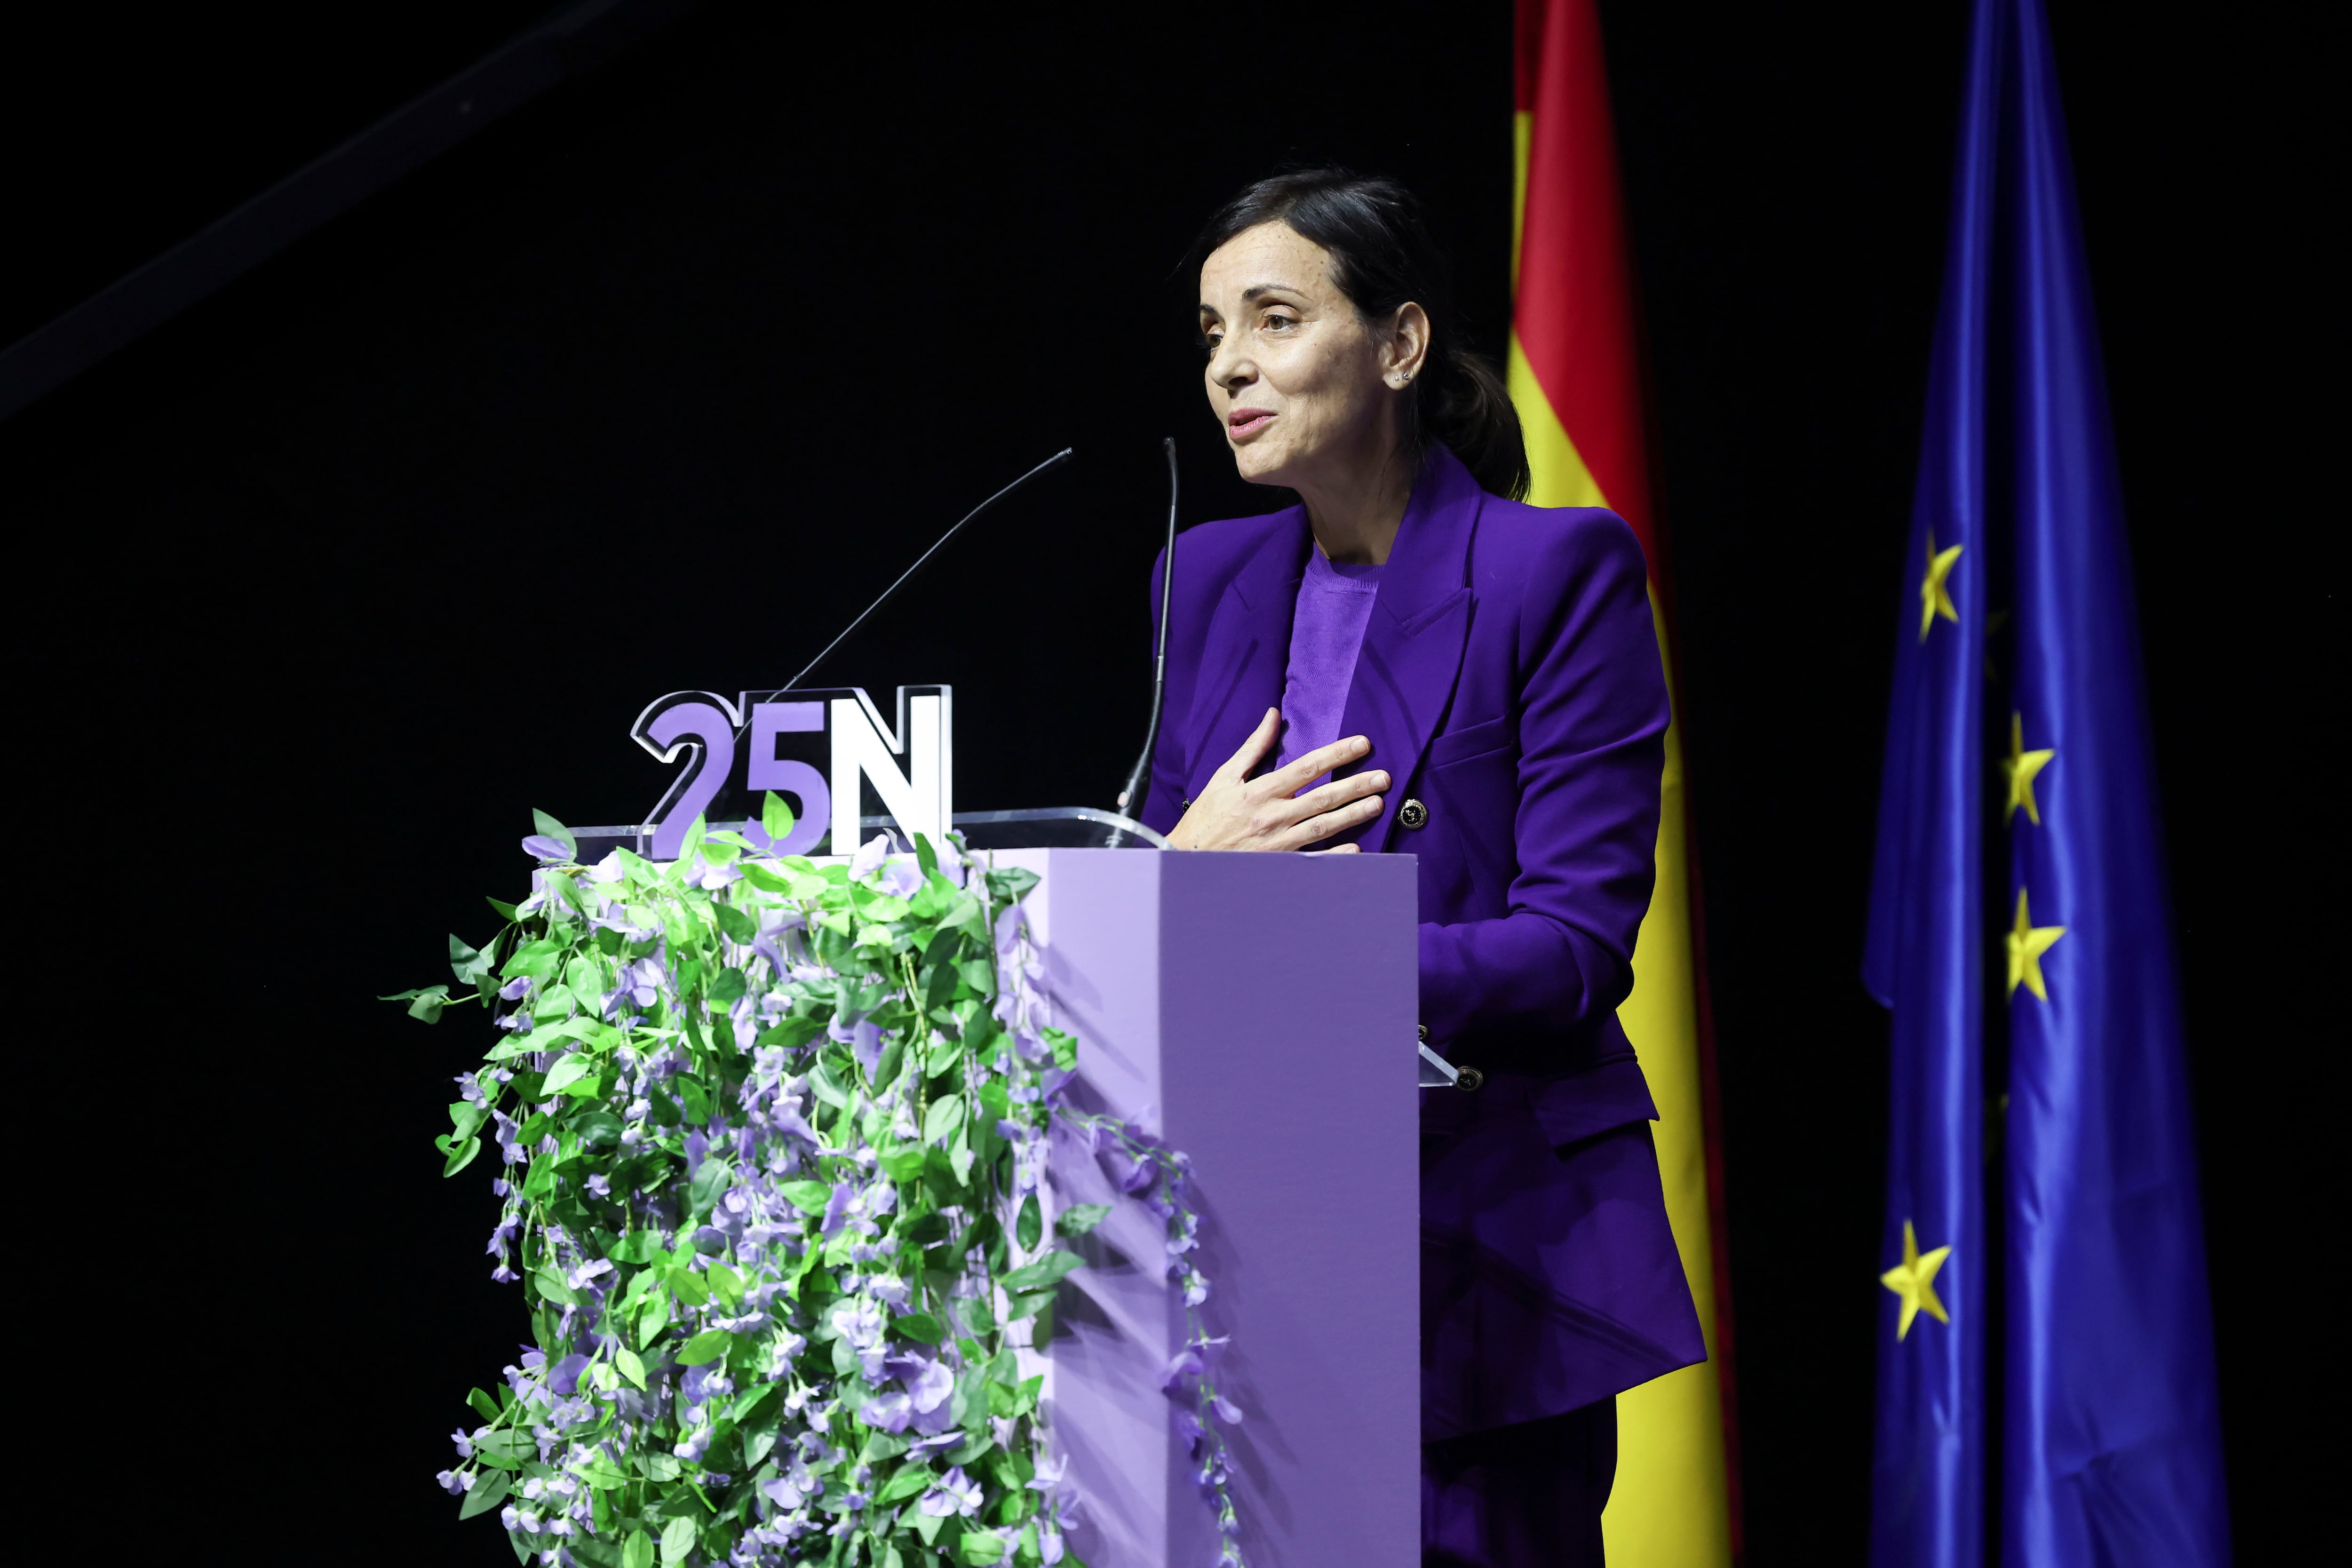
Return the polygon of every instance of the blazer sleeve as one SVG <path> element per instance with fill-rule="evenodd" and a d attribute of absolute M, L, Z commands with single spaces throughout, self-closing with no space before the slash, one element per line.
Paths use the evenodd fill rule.
<path fill-rule="evenodd" d="M 1612 513 L 1569 513 L 1566 527 L 1543 530 L 1532 560 L 1513 564 L 1520 583 L 1515 650 L 1519 684 L 1519 804 L 1513 829 L 1517 865 L 1502 918 L 1419 927 L 1422 1019 L 1439 1041 L 1478 1028 L 1581 1030 L 1615 1008 L 1631 991 L 1634 941 L 1653 892 L 1668 700 L 1641 547 L 1629 527 Z"/>

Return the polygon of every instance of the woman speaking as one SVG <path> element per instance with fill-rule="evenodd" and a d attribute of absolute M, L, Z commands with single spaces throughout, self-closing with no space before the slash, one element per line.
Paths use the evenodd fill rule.
<path fill-rule="evenodd" d="M 1496 376 L 1462 345 L 1444 268 L 1417 200 L 1394 182 L 1318 170 L 1253 184 L 1212 218 L 1198 247 L 1206 391 L 1244 479 L 1295 490 L 1300 503 L 1267 515 L 1206 523 L 1182 536 L 1169 606 L 1166 721 L 1154 752 L 1146 819 L 1182 849 L 1410 852 L 1419 857 L 1419 1009 L 1423 1037 L 1464 1072 L 1458 1088 L 1423 1092 L 1421 1187 L 1423 1563 L 1535 1568 L 1602 1562 L 1600 1520 L 1616 1467 L 1615 1393 L 1705 1358 L 1701 1333 L 1666 1218 L 1648 1124 L 1657 1113 L 1614 1009 L 1631 990 L 1633 942 L 1652 893 L 1667 699 L 1636 537 L 1612 512 L 1527 507 L 1528 463 L 1517 417 Z"/>

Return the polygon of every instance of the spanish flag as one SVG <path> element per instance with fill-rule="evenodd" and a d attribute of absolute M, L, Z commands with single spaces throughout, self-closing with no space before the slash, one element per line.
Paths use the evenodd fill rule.
<path fill-rule="evenodd" d="M 1509 387 L 1525 429 L 1537 506 L 1604 506 L 1624 517 L 1639 535 L 1648 560 L 1653 609 L 1671 694 L 1675 688 L 1671 587 L 1663 527 L 1654 501 L 1630 257 L 1622 212 L 1601 40 L 1595 0 L 1517 0 L 1514 318 L 1507 368 Z M 1722 1568 L 1738 1555 L 1735 1468 L 1730 1459 L 1730 1333 L 1712 1052 L 1700 940 L 1699 902 L 1684 776 L 1678 692 L 1666 740 L 1655 897 L 1637 939 L 1634 989 L 1619 1011 L 1661 1111 L 1655 1136 L 1668 1212 L 1706 1337 L 1710 1359 L 1619 1395 L 1620 1467 L 1602 1524 L 1609 1559 L 1641 1568 Z"/>

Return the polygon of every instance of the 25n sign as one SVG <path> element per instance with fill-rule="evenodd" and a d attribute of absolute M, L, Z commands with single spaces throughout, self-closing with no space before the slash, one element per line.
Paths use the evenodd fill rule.
<path fill-rule="evenodd" d="M 849 853 L 857 846 L 861 818 L 879 813 L 909 836 L 919 832 L 942 844 L 952 817 L 952 698 L 948 685 L 898 687 L 895 722 L 887 722 L 863 688 L 740 692 L 733 701 L 707 691 L 677 691 L 650 702 L 632 726 L 632 736 L 659 761 L 685 763 L 647 820 L 649 858 L 676 859 L 688 827 L 698 815 L 716 826 L 742 818 L 741 831 L 752 843 L 775 854 Z M 795 825 L 782 840 L 771 840 L 760 826 L 760 801 L 768 790 L 786 798 L 794 810 Z"/>

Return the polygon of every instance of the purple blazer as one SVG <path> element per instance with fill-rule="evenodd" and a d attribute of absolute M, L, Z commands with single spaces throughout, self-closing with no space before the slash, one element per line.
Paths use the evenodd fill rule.
<path fill-rule="evenodd" d="M 1540 510 L 1486 494 L 1449 450 L 1437 446 L 1425 460 L 1381 579 L 1339 732 L 1372 741 L 1366 763 L 1392 773 L 1381 814 L 1357 835 L 1363 850 L 1413 853 L 1418 858 L 1420 1016 L 1432 1042 L 1452 1060 L 1486 1074 L 1483 1089 L 1423 1090 L 1421 1164 L 1423 1425 L 1424 1441 L 1559 1414 L 1705 1359 L 1704 1342 L 1666 1215 L 1648 1124 L 1657 1114 L 1614 1009 L 1631 990 L 1633 942 L 1653 891 L 1667 700 L 1640 546 L 1627 524 L 1605 510 Z M 1303 507 L 1197 526 L 1176 545 L 1165 707 L 1144 820 L 1163 832 L 1283 695 L 1291 622 L 1310 536 Z M 1406 801 L 1422 804 L 1419 827 L 1399 824 Z"/>

